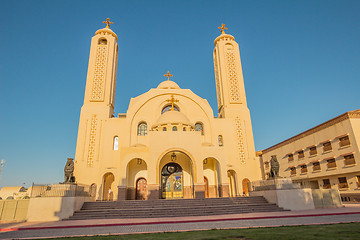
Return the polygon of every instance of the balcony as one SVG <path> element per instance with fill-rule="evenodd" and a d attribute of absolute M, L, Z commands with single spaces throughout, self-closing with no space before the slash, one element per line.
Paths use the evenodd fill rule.
<path fill-rule="evenodd" d="M 348 189 L 349 187 L 347 182 L 345 183 L 339 183 L 338 186 L 339 189 Z"/>

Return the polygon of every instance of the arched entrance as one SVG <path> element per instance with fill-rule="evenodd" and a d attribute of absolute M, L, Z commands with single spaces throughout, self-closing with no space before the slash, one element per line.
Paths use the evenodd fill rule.
<path fill-rule="evenodd" d="M 242 184 L 243 192 L 244 195 L 248 195 L 249 191 L 249 188 L 250 180 L 246 178 L 242 180 Z"/>
<path fill-rule="evenodd" d="M 209 184 L 208 180 L 204 175 L 204 179 L 205 191 L 205 197 L 208 198 L 209 196 Z"/>
<path fill-rule="evenodd" d="M 183 198 L 184 193 L 183 188 L 183 174 L 181 166 L 179 164 L 171 162 L 171 163 L 166 164 L 162 169 L 161 173 L 162 183 L 162 198 L 169 199 L 179 198 Z"/>
<path fill-rule="evenodd" d="M 103 178 L 103 189 L 102 200 L 107 201 L 112 201 L 113 199 L 113 193 L 112 184 L 114 181 L 114 175 L 111 173 L 106 173 Z"/>
<path fill-rule="evenodd" d="M 137 199 L 141 199 L 143 200 L 147 199 L 147 165 L 145 161 L 143 159 L 139 158 L 133 158 L 127 165 L 127 174 L 126 178 L 127 190 L 127 194 L 126 199 L 131 200 Z M 141 191 L 141 196 L 139 195 L 140 193 Z M 140 182 L 138 181 L 141 180 Z"/>
<path fill-rule="evenodd" d="M 180 198 L 193 198 L 194 194 L 193 181 L 193 169 L 192 162 L 189 156 L 183 152 L 174 150 L 167 153 L 162 157 L 159 163 L 159 176 L 160 194 L 161 198 L 167 199 Z"/>
<path fill-rule="evenodd" d="M 220 183 L 220 165 L 218 161 L 214 158 L 210 157 L 203 159 L 203 174 L 205 178 L 206 176 L 207 182 L 207 187 L 205 184 L 205 188 L 206 186 L 208 191 L 206 196 L 212 198 L 219 197 L 220 195 L 219 189 Z"/>
<path fill-rule="evenodd" d="M 236 181 L 237 183 L 236 176 L 236 172 L 233 170 L 228 170 L 227 172 L 228 176 L 229 186 L 229 193 L 230 197 L 234 197 L 238 195 L 237 192 L 238 192 L 237 189 Z"/>
<path fill-rule="evenodd" d="M 136 200 L 147 200 L 147 180 L 144 178 L 138 178 L 136 182 Z"/>

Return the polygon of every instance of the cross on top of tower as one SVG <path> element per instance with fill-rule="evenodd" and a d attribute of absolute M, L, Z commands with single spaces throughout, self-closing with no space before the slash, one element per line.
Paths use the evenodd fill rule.
<path fill-rule="evenodd" d="M 111 23 L 108 17 L 105 22 L 104 20 L 103 23 L 107 24 L 106 28 L 109 28 L 110 24 L 114 24 L 113 23 L 112 21 Z"/>
<path fill-rule="evenodd" d="M 172 108 L 171 106 L 171 111 L 174 111 L 174 104 L 175 102 L 179 102 L 179 100 L 176 100 L 173 95 L 174 94 L 171 94 L 171 98 L 165 101 L 172 103 L 171 104 Z"/>
<path fill-rule="evenodd" d="M 163 75 L 169 79 L 166 80 L 170 81 L 170 79 L 168 78 L 173 77 L 173 75 L 169 73 L 169 72 L 168 70 L 167 74 Z"/>
<path fill-rule="evenodd" d="M 225 31 L 223 30 L 227 30 L 229 29 L 225 27 L 225 24 L 222 24 L 221 27 L 218 27 L 218 30 L 219 28 L 223 35 L 224 33 L 225 35 Z"/>

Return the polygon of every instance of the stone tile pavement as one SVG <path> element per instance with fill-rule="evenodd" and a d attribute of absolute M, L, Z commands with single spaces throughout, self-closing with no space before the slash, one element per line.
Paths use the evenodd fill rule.
<path fill-rule="evenodd" d="M 360 222 L 360 205 L 346 205 L 342 208 L 333 208 L 309 210 L 304 211 L 272 212 L 224 215 L 168 218 L 125 219 L 76 220 L 70 221 L 43 222 L 31 223 L 26 222 L 22 223 L 14 223 L 0 224 L 0 239 L 28 239 L 49 237 L 82 236 L 118 234 L 147 233 L 178 231 L 205 230 L 214 229 L 242 228 L 257 227 L 268 227 L 298 225 L 338 223 L 353 222 Z"/>

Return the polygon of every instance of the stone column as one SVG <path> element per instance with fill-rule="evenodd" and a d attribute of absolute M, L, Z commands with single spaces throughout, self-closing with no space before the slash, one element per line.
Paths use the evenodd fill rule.
<path fill-rule="evenodd" d="M 127 196 L 127 187 L 125 186 L 118 186 L 118 195 L 117 199 L 118 201 L 122 200 L 126 200 Z"/>
<path fill-rule="evenodd" d="M 229 188 L 229 184 L 225 183 L 224 183 L 220 185 L 220 189 L 221 197 L 229 197 L 230 195 Z"/>
<path fill-rule="evenodd" d="M 161 198 L 160 194 L 159 185 L 160 184 L 147 184 L 148 198 L 148 200 L 153 199 L 157 199 Z"/>

